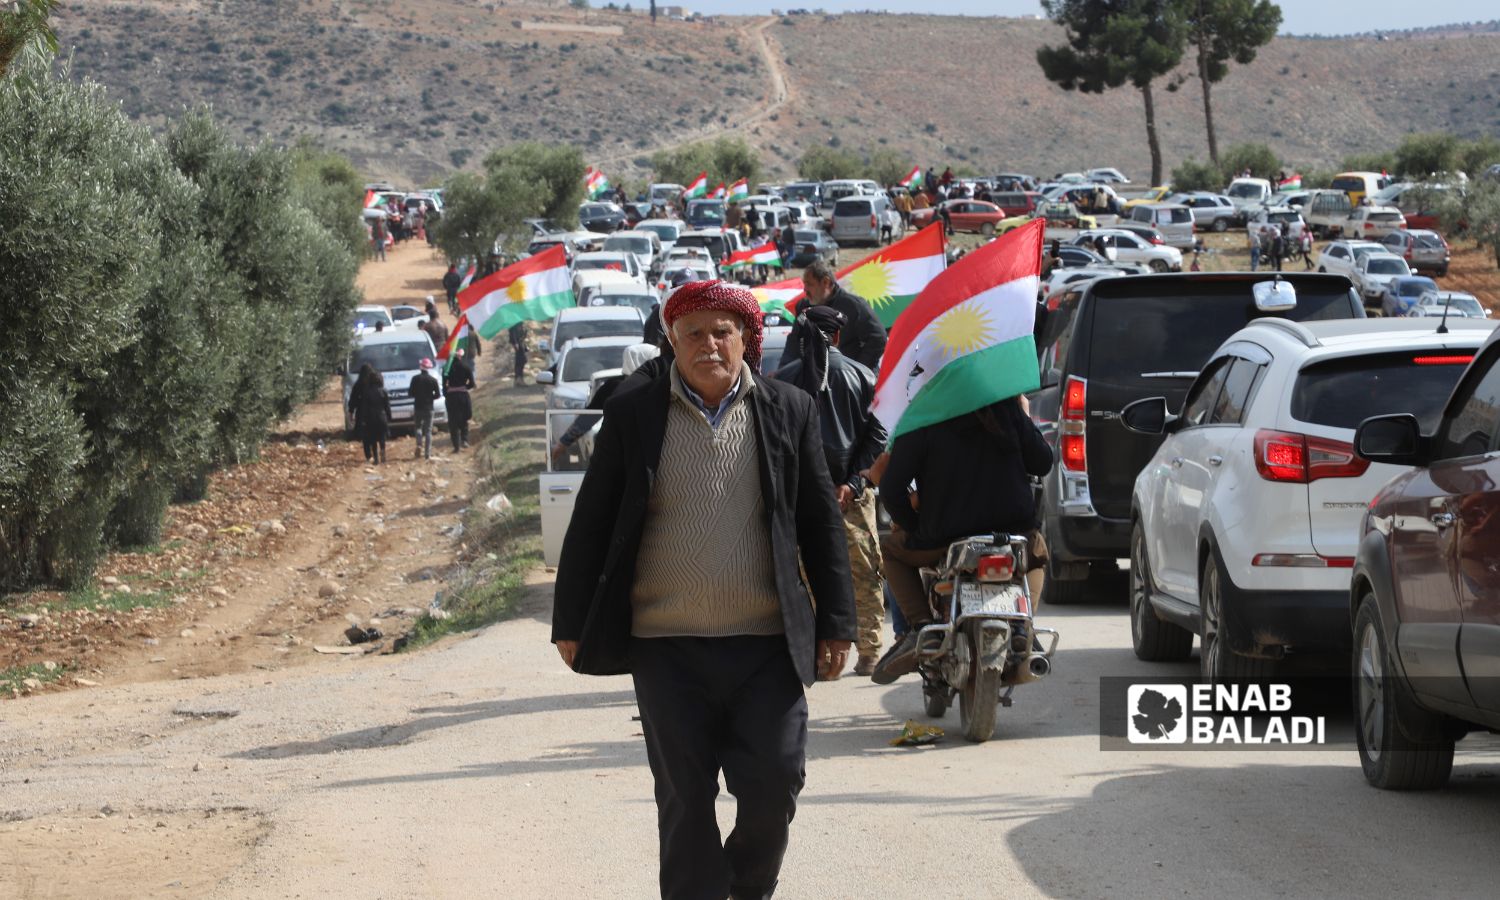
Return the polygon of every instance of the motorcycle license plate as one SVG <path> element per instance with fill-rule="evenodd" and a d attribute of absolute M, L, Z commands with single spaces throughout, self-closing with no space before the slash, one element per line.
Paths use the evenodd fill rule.
<path fill-rule="evenodd" d="M 1017 586 L 1009 584 L 983 584 L 963 581 L 960 586 L 960 607 L 963 614 L 987 613 L 994 614 L 1017 614 L 1028 613 L 1027 601 L 1021 589 Z"/>

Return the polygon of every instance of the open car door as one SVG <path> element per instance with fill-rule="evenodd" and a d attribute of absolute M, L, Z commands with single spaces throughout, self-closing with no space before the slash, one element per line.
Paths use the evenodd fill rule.
<path fill-rule="evenodd" d="M 541 518 L 544 564 L 551 567 L 557 567 L 563 542 L 572 514 L 578 490 L 581 485 L 593 444 L 593 431 L 585 435 L 570 448 L 566 454 L 554 459 L 550 451 L 557 441 L 579 416 L 577 410 L 547 410 L 545 414 L 547 455 L 545 471 L 539 476 Z"/>

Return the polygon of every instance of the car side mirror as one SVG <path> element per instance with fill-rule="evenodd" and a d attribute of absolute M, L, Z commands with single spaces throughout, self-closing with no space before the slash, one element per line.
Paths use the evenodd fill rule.
<path fill-rule="evenodd" d="M 1356 430 L 1354 440 L 1355 452 L 1362 458 L 1372 462 L 1409 466 L 1426 465 L 1428 441 L 1422 436 L 1417 418 L 1408 413 L 1372 417 L 1362 421 Z"/>
<path fill-rule="evenodd" d="M 555 376 L 553 372 L 549 370 L 541 370 L 535 377 L 535 383 L 545 385 L 550 385 L 555 383 Z"/>
<path fill-rule="evenodd" d="M 1133 402 L 1124 407 L 1119 414 L 1120 421 L 1125 428 L 1136 433 L 1150 435 L 1159 435 L 1167 433 L 1178 419 L 1167 412 L 1167 401 L 1165 397 L 1152 397 Z"/>

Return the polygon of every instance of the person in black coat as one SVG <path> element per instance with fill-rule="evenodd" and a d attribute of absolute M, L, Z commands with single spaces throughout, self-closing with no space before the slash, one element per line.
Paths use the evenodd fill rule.
<path fill-rule="evenodd" d="M 756 376 L 761 330 L 759 305 L 745 289 L 715 281 L 686 284 L 665 304 L 662 318 L 678 354 L 667 373 L 633 390 L 617 389 L 604 417 L 565 537 L 555 587 L 552 638 L 566 664 L 582 674 L 632 674 L 657 795 L 661 889 L 663 898 L 770 897 L 776 885 L 805 771 L 807 716 L 806 685 L 839 677 L 855 632 L 853 598 L 840 514 L 826 467 L 814 401 L 803 390 Z M 721 842 L 714 811 L 720 773 L 737 802 L 735 830 Z"/>
<path fill-rule="evenodd" d="M 873 680 L 886 684 L 914 669 L 916 632 L 935 618 L 923 589 L 919 569 L 940 563 L 952 541 L 980 533 L 1029 534 L 1036 526 L 1031 478 L 1049 473 L 1054 462 L 1051 449 L 1031 419 L 1024 397 L 1011 397 L 959 416 L 897 436 L 881 481 L 880 498 L 895 528 L 882 540 L 883 571 L 894 598 L 911 628 L 906 637 L 878 662 Z M 915 482 L 919 503 L 914 505 L 906 487 Z"/>
<path fill-rule="evenodd" d="M 447 297 L 447 303 L 451 314 L 457 316 L 459 312 L 457 297 L 459 287 L 462 282 L 462 278 L 457 269 L 456 265 L 450 265 L 441 281 Z"/>
<path fill-rule="evenodd" d="M 420 363 L 421 371 L 410 381 L 409 394 L 413 401 L 414 425 L 414 434 L 416 441 L 416 458 L 431 458 L 432 428 L 435 402 L 441 395 L 441 387 L 438 381 L 431 373 L 434 364 L 431 359 L 423 358 Z"/>
<path fill-rule="evenodd" d="M 472 409 L 470 393 L 476 386 L 473 370 L 465 358 L 465 349 L 458 345 L 452 351 L 453 357 L 444 376 L 444 393 L 450 437 L 455 454 L 468 445 L 469 422 L 472 416 Z"/>
<path fill-rule="evenodd" d="M 384 386 L 383 376 L 369 363 L 365 363 L 362 368 L 350 395 L 349 408 L 354 417 L 356 432 L 362 441 L 365 461 L 379 464 L 385 462 L 389 422 L 392 414 L 388 395 Z"/>
<path fill-rule="evenodd" d="M 826 305 L 842 313 L 846 322 L 841 332 L 840 349 L 844 355 L 877 373 L 887 340 L 887 331 L 867 301 L 841 287 L 837 282 L 835 270 L 824 260 L 818 259 L 804 269 L 803 280 L 806 296 L 796 304 L 793 314 L 799 317 L 812 305 Z M 804 340 L 822 340 L 819 336 L 807 334 L 803 324 L 795 324 L 788 336 L 782 358 L 790 360 L 800 358 Z"/>

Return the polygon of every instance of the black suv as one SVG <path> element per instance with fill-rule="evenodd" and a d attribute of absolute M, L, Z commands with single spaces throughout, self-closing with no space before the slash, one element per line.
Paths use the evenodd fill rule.
<path fill-rule="evenodd" d="M 1119 411 L 1133 400 L 1165 395 L 1172 410 L 1180 406 L 1188 389 L 1216 347 L 1251 320 L 1269 315 L 1304 321 L 1365 317 L 1364 305 L 1345 277 L 1320 274 L 1200 273 L 1104 278 L 1052 300 L 1056 308 L 1039 307 L 1036 328 L 1042 388 L 1029 396 L 1033 416 L 1058 453 L 1058 463 L 1044 481 L 1040 514 L 1049 554 L 1044 602 L 1063 604 L 1082 602 L 1090 591 L 1089 576 L 1117 572 L 1116 559 L 1128 556 L 1133 483 L 1164 438 L 1127 431 L 1119 421 Z"/>

